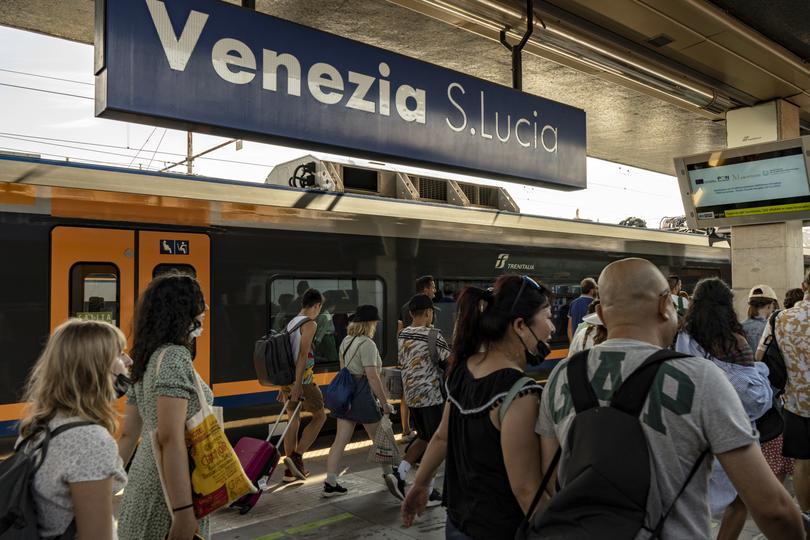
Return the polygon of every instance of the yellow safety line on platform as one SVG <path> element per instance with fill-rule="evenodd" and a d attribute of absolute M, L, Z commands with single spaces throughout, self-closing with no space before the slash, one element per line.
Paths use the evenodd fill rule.
<path fill-rule="evenodd" d="M 293 535 L 312 530 L 328 525 L 350 519 L 354 517 L 351 513 L 344 513 L 319 520 L 314 521 L 263 536 L 257 538 L 256 540 L 275 540 L 289 535 Z"/>

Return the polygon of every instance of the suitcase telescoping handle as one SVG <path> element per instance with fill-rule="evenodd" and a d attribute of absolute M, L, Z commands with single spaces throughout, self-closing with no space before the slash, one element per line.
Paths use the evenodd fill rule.
<path fill-rule="evenodd" d="M 299 400 L 297 405 L 291 416 L 288 412 L 288 420 L 286 425 L 283 431 L 280 436 L 280 440 L 283 440 L 294 418 L 298 415 L 303 404 L 303 401 Z M 269 442 L 273 437 L 281 419 L 284 413 L 280 413 L 277 417 L 276 421 L 270 429 L 269 434 L 266 440 Z M 283 406 L 283 411 L 288 411 L 289 400 L 286 400 Z"/>

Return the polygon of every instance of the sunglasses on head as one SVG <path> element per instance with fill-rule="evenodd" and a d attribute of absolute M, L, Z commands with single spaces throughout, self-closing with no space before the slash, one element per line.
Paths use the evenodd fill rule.
<path fill-rule="evenodd" d="M 525 274 L 521 276 L 522 281 L 521 286 L 510 309 L 510 314 L 513 313 L 515 308 L 525 289 L 527 285 L 537 290 L 541 290 L 541 286 L 534 280 Z"/>

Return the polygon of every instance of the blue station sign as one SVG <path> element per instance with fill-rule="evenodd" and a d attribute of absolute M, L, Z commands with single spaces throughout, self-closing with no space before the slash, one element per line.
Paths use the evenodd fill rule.
<path fill-rule="evenodd" d="M 444 68 L 216 0 L 96 0 L 96 112 L 98 116 L 289 145 L 566 189 L 586 188 L 586 124 L 584 111 Z"/>

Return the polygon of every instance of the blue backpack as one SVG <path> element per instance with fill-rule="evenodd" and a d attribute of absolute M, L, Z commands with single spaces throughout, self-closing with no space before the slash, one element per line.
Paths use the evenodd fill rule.
<path fill-rule="evenodd" d="M 342 416 L 349 412 L 353 400 L 355 389 L 355 384 L 354 377 L 347 367 L 349 363 L 345 361 L 345 354 L 351 347 L 355 339 L 354 336 L 344 351 L 344 366 L 336 375 L 326 389 L 324 397 L 324 401 L 327 408 L 332 412 Z M 359 350 L 357 346 L 351 360 L 355 358 Z"/>

